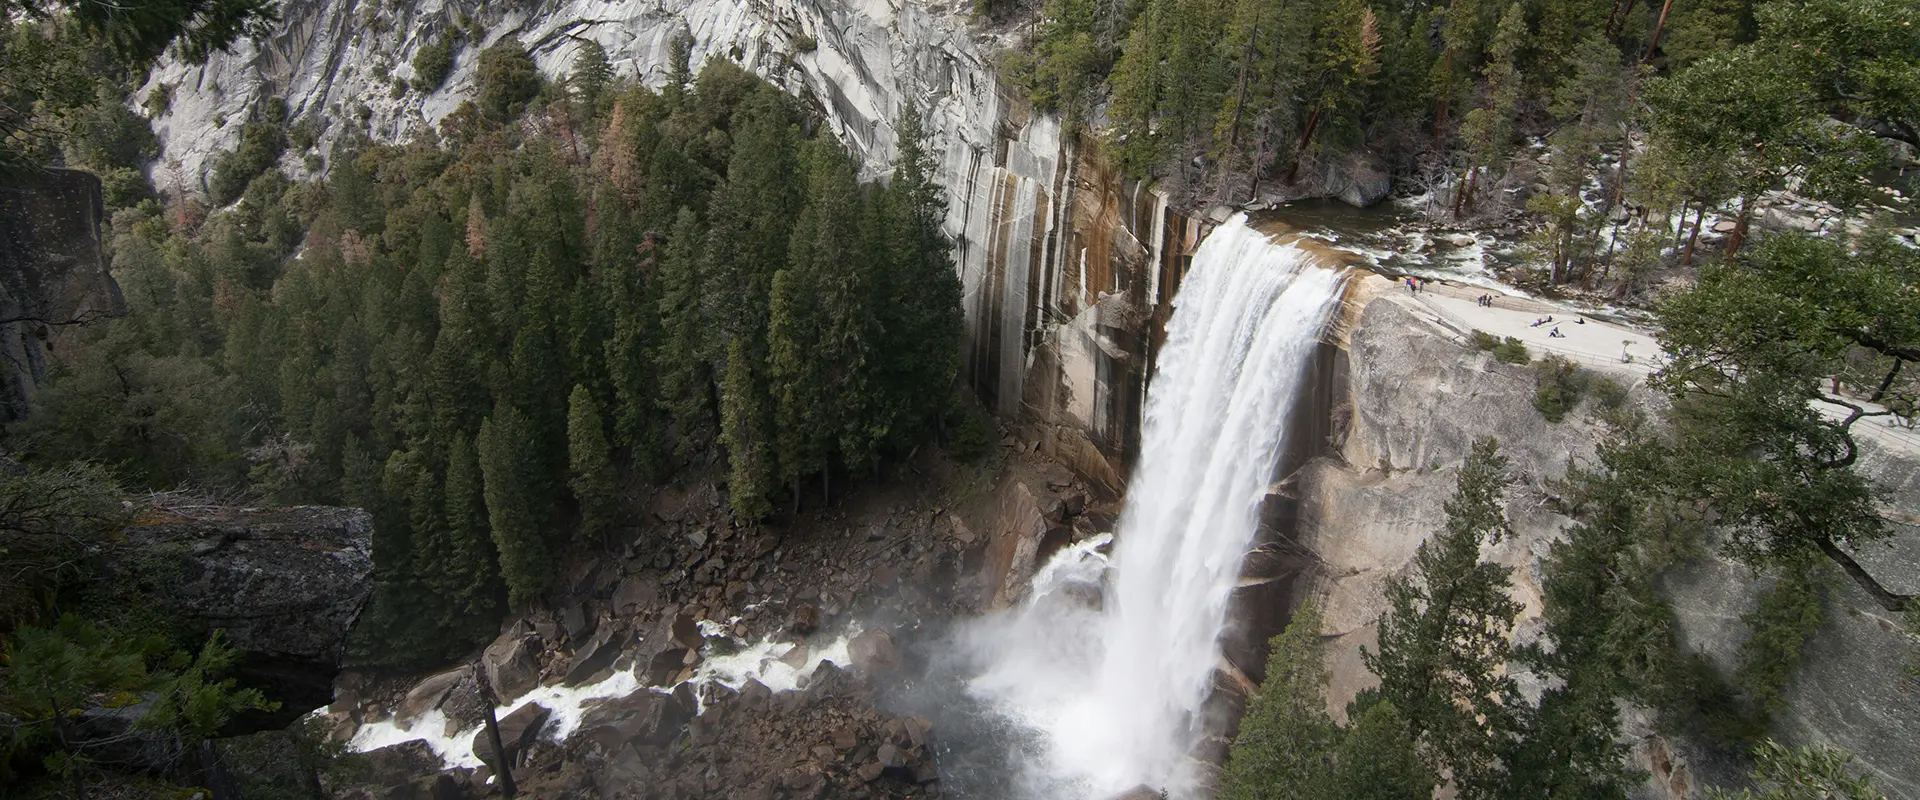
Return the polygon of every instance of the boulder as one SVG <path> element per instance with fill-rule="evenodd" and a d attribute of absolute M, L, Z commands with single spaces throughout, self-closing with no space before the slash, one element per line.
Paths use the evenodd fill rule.
<path fill-rule="evenodd" d="M 1367 208 L 1382 200 L 1392 191 L 1392 177 L 1378 163 L 1363 154 L 1356 153 L 1329 161 L 1324 169 L 1321 195 L 1336 198 L 1349 205 L 1358 208 Z"/>
<path fill-rule="evenodd" d="M 539 682 L 541 648 L 538 639 L 524 623 L 517 623 L 484 650 L 482 661 L 495 696 L 502 702 L 510 702 L 535 688 Z"/>
<path fill-rule="evenodd" d="M 848 644 L 848 651 L 853 666 L 866 672 L 871 676 L 898 670 L 902 664 L 901 654 L 889 632 L 879 628 L 869 628 L 856 635 Z"/>
<path fill-rule="evenodd" d="M 1109 800 L 1162 800 L 1163 796 L 1160 792 L 1144 784 L 1142 784 L 1113 797 Z"/>
<path fill-rule="evenodd" d="M 621 581 L 615 590 L 612 598 L 614 613 L 621 615 L 636 614 L 660 601 L 661 589 L 658 579 L 651 575 L 637 575 L 628 577 Z"/>
<path fill-rule="evenodd" d="M 64 168 L 11 171 L 0 184 L 0 321 L 0 404 L 0 425 L 28 416 L 30 395 L 46 375 L 51 353 L 79 335 L 79 325 L 66 324 L 125 314 L 125 301 L 102 256 L 100 231 L 104 216 L 101 180 L 92 173 Z"/>
<path fill-rule="evenodd" d="M 551 718 L 552 710 L 537 703 L 527 703 L 498 721 L 498 730 L 508 763 L 514 763 L 518 755 L 539 738 Z M 476 749 L 485 757 L 491 757 L 488 753 L 489 745 L 484 744 L 485 733 L 481 732 L 481 740 L 476 740 Z"/>
<path fill-rule="evenodd" d="M 575 650 L 574 659 L 565 676 L 565 684 L 576 685 L 583 683 L 596 674 L 611 667 L 621 654 L 625 638 L 612 625 L 600 630 L 595 637 Z"/>
<path fill-rule="evenodd" d="M 671 636 L 673 640 L 688 650 L 696 652 L 703 650 L 706 642 L 696 619 L 690 615 L 680 614 L 674 620 L 671 627 Z"/>
<path fill-rule="evenodd" d="M 429 711 L 439 709 L 460 682 L 470 677 L 470 667 L 463 666 L 432 675 L 419 682 L 402 700 L 395 711 L 395 719 L 400 725 L 407 726 Z"/>
<path fill-rule="evenodd" d="M 186 638 L 200 640 L 220 628 L 227 644 L 242 652 L 233 676 L 241 685 L 261 689 L 280 709 L 240 716 L 225 732 L 231 734 L 281 728 L 333 700 L 335 679 L 342 670 L 349 633 L 372 590 L 371 517 L 363 510 L 312 506 L 277 509 L 175 508 L 156 506 L 140 510 L 115 544 L 98 555 L 105 580 L 136 589 L 156 613 L 176 623 Z"/>
<path fill-rule="evenodd" d="M 685 700 L 657 690 L 643 689 L 623 697 L 607 700 L 594 705 L 582 715 L 579 731 L 589 740 L 609 752 L 616 752 L 623 744 L 665 746 L 678 737 L 694 713 Z"/>
<path fill-rule="evenodd" d="M 1037 560 L 1043 539 L 1051 526 L 1045 517 L 1034 491 L 1023 482 L 1013 481 L 1002 485 L 996 514 L 989 534 L 986 556 L 982 565 L 982 579 L 986 586 L 985 605 L 996 608 L 1008 606 L 1021 596 L 1038 564 Z"/>
<path fill-rule="evenodd" d="M 561 623 L 568 641 L 576 643 L 583 642 L 594 634 L 598 619 L 587 603 L 579 603 L 568 607 L 562 613 Z"/>

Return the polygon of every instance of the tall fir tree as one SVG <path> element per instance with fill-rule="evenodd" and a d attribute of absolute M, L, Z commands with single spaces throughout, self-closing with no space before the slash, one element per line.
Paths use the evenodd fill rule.
<path fill-rule="evenodd" d="M 1517 696 L 1512 678 L 1506 673 L 1512 623 L 1521 608 L 1509 595 L 1509 569 L 1479 560 L 1481 548 L 1505 539 L 1511 532 L 1502 499 L 1507 461 L 1492 438 L 1477 440 L 1459 473 L 1455 495 L 1445 503 L 1446 523 L 1443 531 L 1416 551 L 1412 575 L 1389 577 L 1385 592 L 1389 608 L 1379 619 L 1378 650 L 1362 652 L 1364 663 L 1381 681 L 1379 694 L 1403 713 L 1435 767 L 1448 775 L 1462 798 L 1498 798 L 1503 779 L 1496 754 L 1516 729 L 1512 705 Z"/>
<path fill-rule="evenodd" d="M 604 430 L 604 420 L 598 403 L 585 385 L 575 385 L 569 399 L 569 413 L 567 430 L 569 458 L 568 485 L 579 507 L 580 519 L 577 536 L 580 541 L 604 544 L 618 508 L 613 463 Z"/>
<path fill-rule="evenodd" d="M 722 389 L 722 416 L 721 437 L 726 449 L 729 472 L 728 492 L 733 515 L 737 522 L 746 523 L 765 518 L 771 513 L 771 494 L 777 479 L 777 468 L 771 440 L 772 409 L 767 406 L 765 384 L 758 372 L 761 365 L 749 350 L 745 339 L 736 337 L 728 347 L 726 372 Z"/>
<path fill-rule="evenodd" d="M 481 424 L 477 445 L 490 530 L 499 556 L 500 571 L 508 590 L 511 607 L 524 610 L 541 595 L 552 580 L 552 557 L 545 534 L 546 512 L 543 475 L 549 474 L 539 456 L 530 421 L 517 409 L 504 401 L 497 404 L 492 415 Z"/>

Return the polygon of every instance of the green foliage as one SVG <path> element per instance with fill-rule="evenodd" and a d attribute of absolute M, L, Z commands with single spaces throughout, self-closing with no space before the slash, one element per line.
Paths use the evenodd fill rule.
<path fill-rule="evenodd" d="M 414 88 L 423 93 L 433 92 L 443 85 L 454 64 L 454 53 L 450 35 L 443 35 L 418 48 L 411 62 Z"/>
<path fill-rule="evenodd" d="M 1221 782 L 1221 800 L 1253 800 L 1314 797 L 1327 779 L 1329 758 L 1339 741 L 1339 730 L 1327 714 L 1325 693 L 1328 675 L 1319 641 L 1322 619 L 1318 606 L 1310 600 L 1295 610 L 1285 630 L 1271 639 L 1265 677 L 1258 693 L 1249 700 Z M 1347 772 L 1357 777 L 1359 764 Z M 1369 730 L 1369 739 L 1379 731 Z M 1372 795 L 1339 795 L 1357 797 Z"/>
<path fill-rule="evenodd" d="M 569 399 L 568 436 L 569 470 L 568 486 L 580 508 L 578 535 L 587 541 L 602 541 L 608 532 L 617 509 L 614 469 L 599 405 L 585 386 L 575 385 Z"/>
<path fill-rule="evenodd" d="M 1625 406 L 1629 396 L 1629 388 L 1610 377 L 1596 376 L 1589 381 L 1588 390 L 1597 405 L 1605 411 L 1616 411 Z"/>
<path fill-rule="evenodd" d="M 791 43 L 796 53 L 810 53 L 815 51 L 818 47 L 818 42 L 816 38 L 808 34 L 802 33 L 796 35 L 792 38 Z"/>
<path fill-rule="evenodd" d="M 96 458 L 133 489 L 189 486 L 276 503 L 346 503 L 373 513 L 376 590 L 351 649 L 364 663 L 411 668 L 453 656 L 492 636 L 506 599 L 523 607 L 546 589 L 563 547 L 621 528 L 615 488 L 626 480 L 739 474 L 740 508 L 767 513 L 792 487 L 871 469 L 945 431 L 960 359 L 960 290 L 946 239 L 934 157 L 912 109 L 896 123 L 897 175 L 886 187 L 857 184 L 852 160 L 829 140 L 803 136 L 798 103 L 736 65 L 717 62 L 664 95 L 609 77 L 591 114 L 555 97 L 544 107 L 556 125 L 520 125 L 471 107 L 448 118 L 441 138 L 391 146 L 342 138 L 323 185 L 265 170 L 224 210 L 146 205 L 113 215 L 111 264 L 131 313 L 84 330 L 41 387 L 41 413 L 8 431 L 7 447 L 38 465 Z M 818 323 L 805 344 L 779 353 L 775 322 L 801 309 Z M 806 426 L 788 432 L 776 427 L 781 378 Z M 815 458 L 783 461 L 781 436 L 793 432 L 815 445 Z M 776 274 L 813 275 L 783 290 L 776 314 Z"/>
<path fill-rule="evenodd" d="M 1549 354 L 1534 364 L 1537 381 L 1537 387 L 1532 400 L 1534 407 L 1550 422 L 1559 423 L 1575 408 L 1591 384 L 1592 376 L 1567 359 Z"/>
<path fill-rule="evenodd" d="M 1363 661 L 1381 680 L 1379 695 L 1401 710 L 1435 766 L 1448 772 L 1463 797 L 1497 797 L 1502 780 L 1497 750 L 1505 733 L 1514 729 L 1514 681 L 1504 670 L 1512 621 L 1522 607 L 1509 597 L 1509 569 L 1479 560 L 1481 546 L 1497 543 L 1511 534 L 1502 499 L 1507 462 L 1492 439 L 1477 440 L 1459 475 L 1456 493 L 1446 504 L 1446 529 L 1416 551 L 1411 577 L 1389 577 L 1385 592 L 1389 608 L 1379 621 L 1378 650 L 1362 652 Z"/>
<path fill-rule="evenodd" d="M 1842 243 L 1794 235 L 1771 236 L 1742 263 L 1705 266 L 1696 285 L 1663 305 L 1661 343 L 1671 360 L 1652 380 L 1674 400 L 1678 458 L 1674 469 L 1675 492 L 1707 504 L 1724 519 L 1731 553 L 1752 563 L 1785 563 L 1836 544 L 1869 542 L 1888 536 L 1887 524 L 1877 510 L 1875 485 L 1853 469 L 1858 452 L 1851 426 L 1874 417 L 1911 418 L 1915 393 L 1900 367 L 1920 350 L 1915 294 L 1903 288 L 1920 282 L 1920 257 L 1890 242 L 1870 238 L 1857 253 Z M 1887 410 L 1872 410 L 1826 391 L 1833 374 L 1867 390 L 1869 400 Z M 1822 413 L 1815 404 L 1831 405 L 1843 413 L 1837 420 Z"/>
<path fill-rule="evenodd" d="M 530 423 L 525 415 L 503 400 L 480 426 L 477 447 L 490 529 L 499 555 L 500 572 L 508 590 L 511 607 L 522 610 L 539 597 L 552 580 L 552 557 L 545 537 L 544 490 L 546 485 Z"/>
<path fill-rule="evenodd" d="M 1335 764 L 1319 797 L 1359 800 L 1429 800 L 1438 781 L 1437 776 L 1421 759 L 1415 746 L 1415 735 L 1405 717 L 1389 701 L 1381 700 L 1368 706 L 1356 716 L 1340 742 L 1334 757 Z"/>
<path fill-rule="evenodd" d="M 597 42 L 589 39 L 582 41 L 580 49 L 576 56 L 568 82 L 569 87 L 587 108 L 592 109 L 598 106 L 601 98 L 613 76 L 613 70 L 604 48 Z"/>
<path fill-rule="evenodd" d="M 208 182 L 209 199 L 217 205 L 226 205 L 238 199 L 254 179 L 276 165 L 287 145 L 285 133 L 277 124 L 258 122 L 243 126 L 241 140 L 236 149 L 216 156 Z"/>
<path fill-rule="evenodd" d="M 1503 340 L 1483 331 L 1475 330 L 1472 334 L 1472 342 L 1477 349 L 1491 353 L 1497 361 L 1508 364 L 1523 365 L 1530 363 L 1532 359 L 1530 353 L 1522 341 L 1514 337 L 1507 337 Z"/>
<path fill-rule="evenodd" d="M 531 58 L 517 38 L 507 36 L 481 52 L 477 68 L 475 101 L 481 110 L 494 120 L 504 121 L 517 117 L 526 104 L 539 94 L 543 80 Z"/>
<path fill-rule="evenodd" d="M 224 645 L 217 631 L 194 656 L 169 651 L 158 636 L 127 637 L 118 635 L 69 612 L 47 627 L 24 626 L 14 631 L 0 662 L 0 711 L 13 720 L 9 738 L 0 744 L 0 777 L 7 777 L 17 753 L 41 753 L 49 771 L 80 783 L 96 757 L 116 744 L 114 736 L 82 735 L 79 721 L 87 710 L 121 708 L 149 701 L 134 723 L 136 728 L 172 735 L 188 745 L 210 738 L 235 714 L 249 710 L 272 710 L 258 689 L 237 689 L 234 680 L 220 677 L 235 665 L 241 653 Z"/>
<path fill-rule="evenodd" d="M 721 441 L 726 448 L 729 467 L 728 493 L 732 513 L 737 521 L 745 523 L 762 519 L 771 513 L 770 497 L 775 487 L 775 464 L 772 441 L 772 410 L 767 401 L 764 378 L 757 374 L 755 361 L 742 338 L 736 338 L 728 345 L 725 375 L 721 391 L 722 402 Z"/>
<path fill-rule="evenodd" d="M 1768 738 L 1754 749 L 1755 764 L 1750 777 L 1759 786 L 1758 790 L 1744 789 L 1735 794 L 1718 788 L 1709 790 L 1709 796 L 1715 800 L 1884 800 L 1887 796 L 1875 789 L 1868 778 L 1850 775 L 1847 767 L 1852 757 L 1843 751 L 1824 746 L 1788 747 Z"/>
<path fill-rule="evenodd" d="M 1733 680 L 1744 696 L 1766 715 L 1776 714 L 1785 707 L 1785 693 L 1806 644 L 1825 620 L 1813 567 L 1807 564 L 1789 564 L 1773 586 L 1762 595 L 1757 606 L 1743 618 L 1751 631 L 1740 648 L 1740 665 Z"/>

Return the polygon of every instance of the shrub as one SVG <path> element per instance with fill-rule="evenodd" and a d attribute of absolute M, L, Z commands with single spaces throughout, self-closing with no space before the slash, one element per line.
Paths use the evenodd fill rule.
<path fill-rule="evenodd" d="M 1587 389 L 1590 377 L 1567 359 L 1549 355 L 1535 365 L 1538 384 L 1532 403 L 1549 422 L 1558 423 L 1577 405 L 1581 396 Z"/>
<path fill-rule="evenodd" d="M 277 126 L 265 123 L 249 123 L 243 129 L 240 143 L 236 149 L 217 157 L 208 183 L 209 197 L 216 206 L 224 206 L 239 198 L 252 180 L 276 164 L 287 144 L 284 132 Z"/>
<path fill-rule="evenodd" d="M 1523 342 L 1513 337 L 1507 337 L 1503 340 L 1484 331 L 1474 330 L 1471 335 L 1473 345 L 1479 350 L 1491 352 L 1496 360 L 1505 363 L 1523 365 L 1531 362 L 1531 356 Z"/>
<path fill-rule="evenodd" d="M 1603 377 L 1596 377 L 1590 382 L 1589 391 L 1598 405 L 1602 408 L 1608 410 L 1615 410 L 1621 408 L 1625 403 L 1630 392 L 1627 387 L 1614 379 Z"/>
<path fill-rule="evenodd" d="M 149 117 L 158 117 L 166 114 L 170 108 L 174 90 L 172 85 L 167 83 L 161 83 L 151 90 L 144 104 Z"/>
<path fill-rule="evenodd" d="M 443 36 L 435 41 L 424 46 L 417 51 L 411 62 L 414 74 L 413 81 L 414 88 L 423 93 L 433 92 L 442 86 L 450 73 L 454 62 L 452 47 L 447 38 Z"/>
<path fill-rule="evenodd" d="M 510 36 L 481 51 L 477 75 L 478 87 L 476 95 L 477 104 L 483 112 L 496 121 L 506 121 L 518 116 L 529 101 L 538 96 L 542 85 L 541 77 L 531 58 L 518 40 Z"/>
<path fill-rule="evenodd" d="M 963 462 L 976 462 L 990 453 L 995 445 L 996 431 L 992 420 L 988 413 L 975 402 L 968 398 L 956 396 L 946 416 L 951 432 L 949 452 L 954 459 Z"/>
<path fill-rule="evenodd" d="M 816 38 L 810 35 L 802 33 L 794 36 L 792 42 L 795 52 L 800 53 L 809 53 L 814 51 L 818 48 L 818 43 Z"/>

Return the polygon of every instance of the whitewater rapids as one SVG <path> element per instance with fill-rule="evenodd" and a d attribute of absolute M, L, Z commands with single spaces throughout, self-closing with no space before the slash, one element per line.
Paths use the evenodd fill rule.
<path fill-rule="evenodd" d="M 1219 638 L 1244 555 L 1255 534 L 1262 500 L 1285 449 L 1287 421 L 1328 318 L 1338 304 L 1344 279 L 1297 245 L 1277 245 L 1237 215 L 1204 239 L 1179 290 L 1146 402 L 1142 447 L 1110 557 L 1102 554 L 1099 539 L 1065 549 L 1037 572 L 1027 599 L 1016 609 L 969 626 L 961 641 L 975 667 L 966 691 L 1027 736 L 1014 747 L 1016 792 L 1033 800 L 1102 800 L 1144 783 L 1178 800 L 1202 792 L 1203 770 L 1190 756 L 1210 730 L 1201 712 L 1220 654 Z"/>

